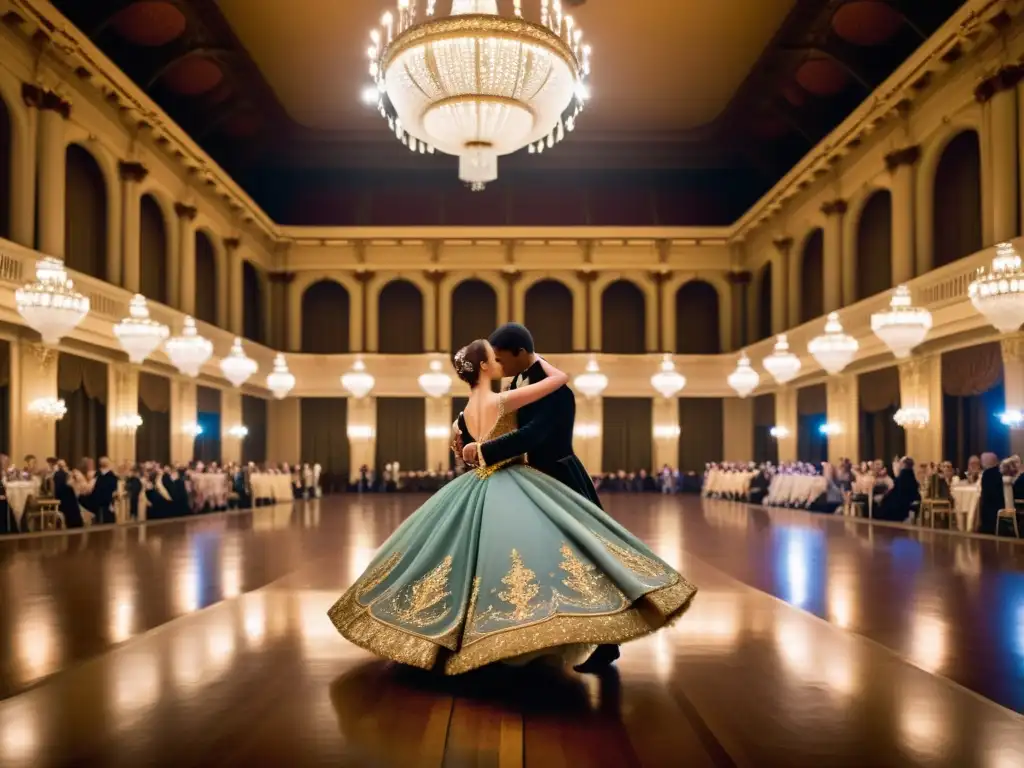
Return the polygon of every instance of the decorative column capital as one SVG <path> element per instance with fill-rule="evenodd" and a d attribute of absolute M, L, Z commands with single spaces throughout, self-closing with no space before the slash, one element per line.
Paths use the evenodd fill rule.
<path fill-rule="evenodd" d="M 648 276 L 655 284 L 659 288 L 671 278 L 672 272 L 666 269 L 648 271 Z"/>
<path fill-rule="evenodd" d="M 745 286 L 752 282 L 752 273 L 749 271 L 735 271 L 727 274 L 726 277 L 729 283 L 734 286 Z"/>
<path fill-rule="evenodd" d="M 174 209 L 179 218 L 192 221 L 197 217 L 198 209 L 194 206 L 190 206 L 180 202 L 175 204 Z"/>
<path fill-rule="evenodd" d="M 598 278 L 598 273 L 593 270 L 588 269 L 584 270 L 578 270 L 575 272 L 577 279 L 585 285 L 593 283 Z"/>
<path fill-rule="evenodd" d="M 223 243 L 226 250 L 230 253 L 236 251 L 240 247 L 241 243 L 240 238 L 235 237 L 233 238 L 228 238 L 224 239 Z"/>
<path fill-rule="evenodd" d="M 1013 89 L 1024 77 L 1024 66 L 1017 64 L 1011 64 L 1000 68 L 997 72 L 981 81 L 976 87 L 974 93 L 976 101 L 980 103 L 985 103 L 1001 92 Z"/>
<path fill-rule="evenodd" d="M 140 183 L 145 180 L 148 175 L 148 170 L 142 163 L 135 161 L 119 161 L 118 165 L 119 175 L 122 181 L 129 182 Z"/>
<path fill-rule="evenodd" d="M 1000 345 L 1002 357 L 1004 362 L 1020 363 L 1024 362 L 1024 332 L 1019 332 L 1007 335 L 1000 339 Z"/>
<path fill-rule="evenodd" d="M 65 119 L 70 119 L 71 107 L 70 103 L 52 91 L 44 89 L 36 85 L 28 83 L 22 83 L 22 98 L 26 106 L 33 107 L 43 111 L 52 111 L 59 114 Z"/>
<path fill-rule="evenodd" d="M 296 272 L 272 272 L 267 274 L 267 278 L 270 283 L 275 284 L 289 285 L 296 279 Z"/>
<path fill-rule="evenodd" d="M 788 256 L 792 248 L 794 241 L 792 237 L 781 237 L 773 240 L 773 244 L 777 251 L 784 256 Z"/>
<path fill-rule="evenodd" d="M 840 199 L 836 199 L 824 203 L 821 207 L 821 211 L 825 216 L 844 215 L 848 209 L 848 204 L 846 200 Z"/>
<path fill-rule="evenodd" d="M 517 269 L 506 269 L 501 272 L 501 277 L 504 282 L 511 286 L 517 283 L 522 277 L 522 272 Z"/>
<path fill-rule="evenodd" d="M 668 239 L 662 239 L 657 241 L 657 250 L 659 263 L 664 264 L 668 263 L 670 257 L 672 246 L 672 241 Z"/>
<path fill-rule="evenodd" d="M 884 160 L 887 170 L 892 172 L 901 167 L 908 166 L 914 166 L 919 160 L 921 156 L 921 149 L 920 145 L 911 145 L 891 152 L 885 155 Z"/>
<path fill-rule="evenodd" d="M 368 270 L 357 270 L 353 276 L 356 281 L 364 285 L 368 284 L 375 276 L 375 272 Z"/>

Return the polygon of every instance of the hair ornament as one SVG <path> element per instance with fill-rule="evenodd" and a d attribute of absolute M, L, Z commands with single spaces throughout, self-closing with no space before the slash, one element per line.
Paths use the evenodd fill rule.
<path fill-rule="evenodd" d="M 473 364 L 470 362 L 465 360 L 465 349 L 463 349 L 458 351 L 454 357 L 454 362 L 455 360 L 457 370 L 461 370 L 463 372 L 469 373 L 473 371 Z"/>

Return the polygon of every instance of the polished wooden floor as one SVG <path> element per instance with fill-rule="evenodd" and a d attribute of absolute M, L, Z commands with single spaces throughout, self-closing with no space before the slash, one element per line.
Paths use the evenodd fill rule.
<path fill-rule="evenodd" d="M 439 679 L 381 662 L 339 638 L 324 613 L 336 597 L 361 572 L 377 547 L 423 497 L 393 495 L 335 497 L 318 502 L 136 527 L 0 540 L 0 767 L 17 766 L 610 766 L 1024 766 L 1024 545 L 685 497 L 607 496 L 606 507 L 702 589 L 690 613 L 667 631 L 626 646 L 616 672 L 599 679 L 550 670 L 496 668 L 462 678 Z"/>

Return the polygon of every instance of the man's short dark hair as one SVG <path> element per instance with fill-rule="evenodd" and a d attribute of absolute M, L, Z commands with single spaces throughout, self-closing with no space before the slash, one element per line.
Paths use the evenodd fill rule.
<path fill-rule="evenodd" d="M 524 325 L 517 323 L 506 323 L 495 330 L 488 339 L 493 348 L 518 354 L 520 350 L 524 350 L 528 353 L 533 354 L 535 350 L 533 337 L 529 331 Z"/>

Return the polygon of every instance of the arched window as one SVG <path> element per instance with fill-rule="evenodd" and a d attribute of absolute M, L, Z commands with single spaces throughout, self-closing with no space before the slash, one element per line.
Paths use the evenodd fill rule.
<path fill-rule="evenodd" d="M 480 338 L 486 338 L 497 325 L 497 296 L 492 285 L 480 280 L 472 279 L 460 282 L 452 293 L 451 334 L 452 350 L 457 350 L 474 340 Z"/>
<path fill-rule="evenodd" d="M 934 184 L 933 211 L 933 227 L 934 267 L 941 267 L 982 249 L 981 181 L 981 154 L 978 134 L 972 130 L 966 130 L 954 137 L 945 148 L 937 166 Z"/>
<path fill-rule="evenodd" d="M 619 354 L 641 354 L 646 352 L 646 310 L 644 293 L 633 283 L 626 280 L 619 280 L 607 285 L 601 296 L 602 329 L 601 348 L 603 352 Z"/>
<path fill-rule="evenodd" d="M 573 294 L 567 286 L 555 279 L 547 279 L 536 282 L 525 293 L 525 323 L 533 335 L 536 348 L 544 353 L 560 353 L 573 351 L 573 321 L 574 317 Z"/>
<path fill-rule="evenodd" d="M 409 281 L 398 279 L 390 282 L 381 290 L 378 302 L 379 317 L 378 336 L 378 348 L 380 353 L 391 354 L 417 354 L 425 351 L 423 342 L 424 302 L 423 296 L 419 288 Z"/>
<path fill-rule="evenodd" d="M 824 241 L 823 230 L 819 228 L 813 231 L 806 241 L 802 254 L 801 293 L 801 322 L 806 322 L 821 316 L 824 312 L 823 288 L 824 284 L 823 269 L 823 257 Z"/>
<path fill-rule="evenodd" d="M 350 297 L 346 288 L 335 280 L 324 279 L 310 285 L 303 293 L 301 303 L 301 351 L 305 353 L 326 354 L 342 354 L 350 352 Z"/>
<path fill-rule="evenodd" d="M 889 190 L 878 190 L 872 194 L 863 207 L 857 224 L 856 299 L 860 300 L 889 290 L 892 286 L 892 198 Z"/>
<path fill-rule="evenodd" d="M 108 230 L 107 221 L 107 193 L 106 182 L 101 168 L 91 153 L 77 144 L 67 146 L 66 157 L 65 219 L 65 262 L 68 268 L 102 280 L 106 279 Z"/>
<path fill-rule="evenodd" d="M 243 262 L 243 334 L 245 338 L 260 344 L 265 343 L 264 325 L 263 318 L 264 313 L 263 304 L 263 287 L 261 277 L 256 267 L 247 260 Z"/>
<path fill-rule="evenodd" d="M 168 269 L 167 264 L 169 244 L 163 210 L 153 196 L 147 194 L 142 196 L 140 204 L 140 291 L 147 299 L 169 305 L 168 287 Z"/>
<path fill-rule="evenodd" d="M 675 352 L 679 354 L 717 354 L 721 352 L 718 291 L 711 284 L 700 280 L 692 280 L 682 285 L 677 291 L 675 296 L 676 318 L 676 333 Z"/>
<path fill-rule="evenodd" d="M 195 233 L 195 267 L 196 283 L 195 314 L 197 319 L 215 325 L 217 321 L 217 280 L 216 257 L 213 243 L 209 235 L 201 230 Z"/>

